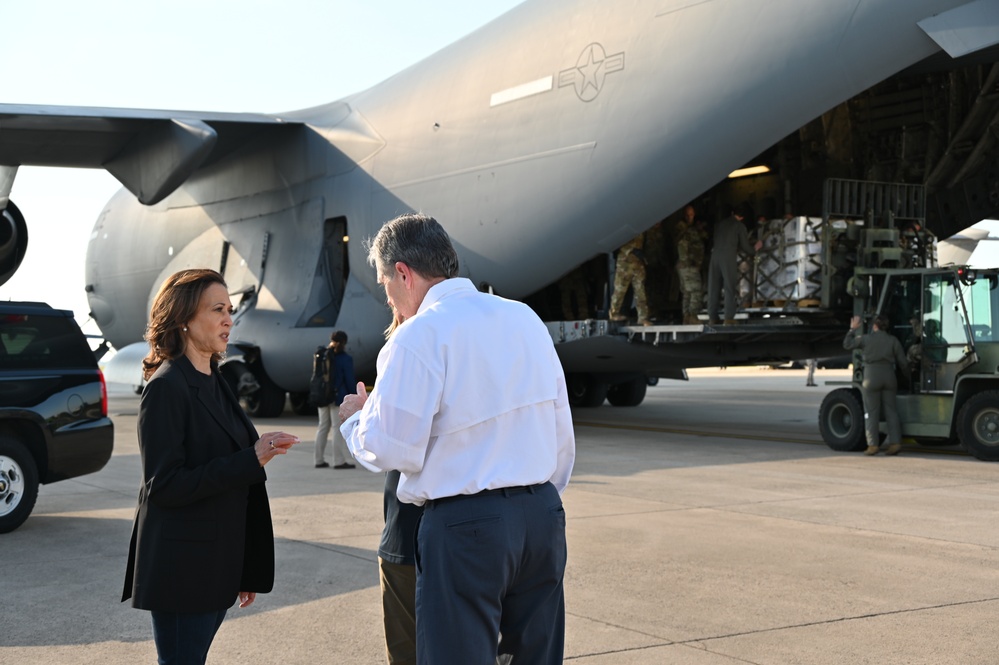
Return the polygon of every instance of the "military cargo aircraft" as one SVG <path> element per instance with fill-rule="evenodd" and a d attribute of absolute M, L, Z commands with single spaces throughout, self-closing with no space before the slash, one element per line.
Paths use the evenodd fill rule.
<path fill-rule="evenodd" d="M 16 270 L 30 226 L 8 196 L 18 165 L 104 168 L 125 186 L 102 210 L 87 249 L 86 288 L 93 318 L 123 359 L 141 342 L 151 298 L 164 278 L 180 268 L 209 265 L 222 271 L 238 303 L 227 370 L 259 416 L 280 414 L 288 391 L 300 401 L 308 386 L 311 349 L 325 342 L 334 327 L 351 331 L 351 349 L 362 375 L 371 373 L 389 315 L 361 242 L 391 217 L 413 210 L 434 214 L 450 232 L 461 258 L 462 272 L 482 289 L 524 300 L 592 258 L 606 254 L 725 180 L 730 172 L 777 148 L 789 135 L 910 67 L 944 58 L 934 71 L 988 51 L 999 39 L 999 18 L 994 0 L 643 0 L 625 4 L 586 0 L 528 0 L 465 38 L 369 89 L 323 106 L 276 115 L 1 104 L 0 114 L 0 284 Z M 703 360 L 651 345 L 607 358 L 607 349 L 563 355 L 566 370 L 605 385 L 645 382 L 647 376 L 675 376 Z M 747 339 L 742 351 L 748 359 L 760 354 Z"/>

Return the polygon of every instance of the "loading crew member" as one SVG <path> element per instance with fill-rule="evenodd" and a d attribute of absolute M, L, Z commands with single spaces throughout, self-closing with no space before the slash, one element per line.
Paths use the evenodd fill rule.
<path fill-rule="evenodd" d="M 896 368 L 908 369 L 908 362 L 899 340 L 888 332 L 888 320 L 884 315 L 878 315 L 873 320 L 871 334 L 859 334 L 862 319 L 858 316 L 852 317 L 849 331 L 844 340 L 843 347 L 848 350 L 862 349 L 863 369 L 862 396 L 864 401 L 867 447 L 864 455 L 876 455 L 879 451 L 880 430 L 879 425 L 883 408 L 888 431 L 888 445 L 885 451 L 887 455 L 896 455 L 901 449 L 901 426 L 897 411 L 896 400 L 897 389 Z"/>

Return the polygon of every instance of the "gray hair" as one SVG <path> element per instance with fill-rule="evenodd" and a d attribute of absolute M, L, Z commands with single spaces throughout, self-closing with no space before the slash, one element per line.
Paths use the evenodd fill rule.
<path fill-rule="evenodd" d="M 458 258 L 447 232 L 433 217 L 417 213 L 408 213 L 395 218 L 386 223 L 373 238 L 367 241 L 368 263 L 382 274 L 391 277 L 392 269 L 396 262 L 402 262 L 426 279 L 456 277 L 459 269 Z"/>

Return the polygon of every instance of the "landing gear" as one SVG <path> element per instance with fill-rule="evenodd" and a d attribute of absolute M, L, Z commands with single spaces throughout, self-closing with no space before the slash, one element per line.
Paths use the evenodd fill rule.
<path fill-rule="evenodd" d="M 578 408 L 592 408 L 602 405 L 605 399 L 612 405 L 630 407 L 640 405 L 645 397 L 649 381 L 645 374 L 607 374 L 575 373 L 566 375 L 570 406 Z"/>
<path fill-rule="evenodd" d="M 581 408 L 591 408 L 599 406 L 604 402 L 608 392 L 608 385 L 598 379 L 597 375 L 581 373 L 579 374 L 570 374 L 566 376 L 568 395 L 570 406 Z"/>
<path fill-rule="evenodd" d="M 259 362 L 252 362 L 248 364 L 237 360 L 225 363 L 220 369 L 223 375 L 249 415 L 256 417 L 267 418 L 280 416 L 284 409 L 286 398 L 285 392 L 268 378 Z"/>
<path fill-rule="evenodd" d="M 643 375 L 631 380 L 610 386 L 607 392 L 607 400 L 612 406 L 627 407 L 632 407 L 640 405 L 645 398 L 648 385 L 650 385 L 648 379 Z"/>
<path fill-rule="evenodd" d="M 833 450 L 847 452 L 859 451 L 866 447 L 864 424 L 864 411 L 861 397 L 855 389 L 841 388 L 833 391 L 826 396 L 821 405 L 819 415 L 819 429 L 825 443 Z"/>

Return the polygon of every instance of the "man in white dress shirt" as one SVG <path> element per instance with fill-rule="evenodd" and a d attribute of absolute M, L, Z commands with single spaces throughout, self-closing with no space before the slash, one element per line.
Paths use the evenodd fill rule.
<path fill-rule="evenodd" d="M 371 241 L 368 257 L 390 302 L 404 320 L 379 353 L 377 386 L 369 398 L 360 383 L 358 395 L 348 396 L 341 407 L 342 431 L 355 458 L 372 471 L 399 470 L 398 500 L 425 506 L 417 537 L 417 661 L 422 665 L 446 663 L 493 665 L 498 654 L 513 654 L 513 662 L 561 664 L 564 640 L 563 576 L 566 562 L 565 517 L 560 498 L 572 471 L 575 447 L 564 376 L 549 333 L 536 314 L 524 304 L 478 292 L 468 279 L 458 277 L 458 260 L 447 232 L 431 217 L 409 213 L 387 223 Z"/>

